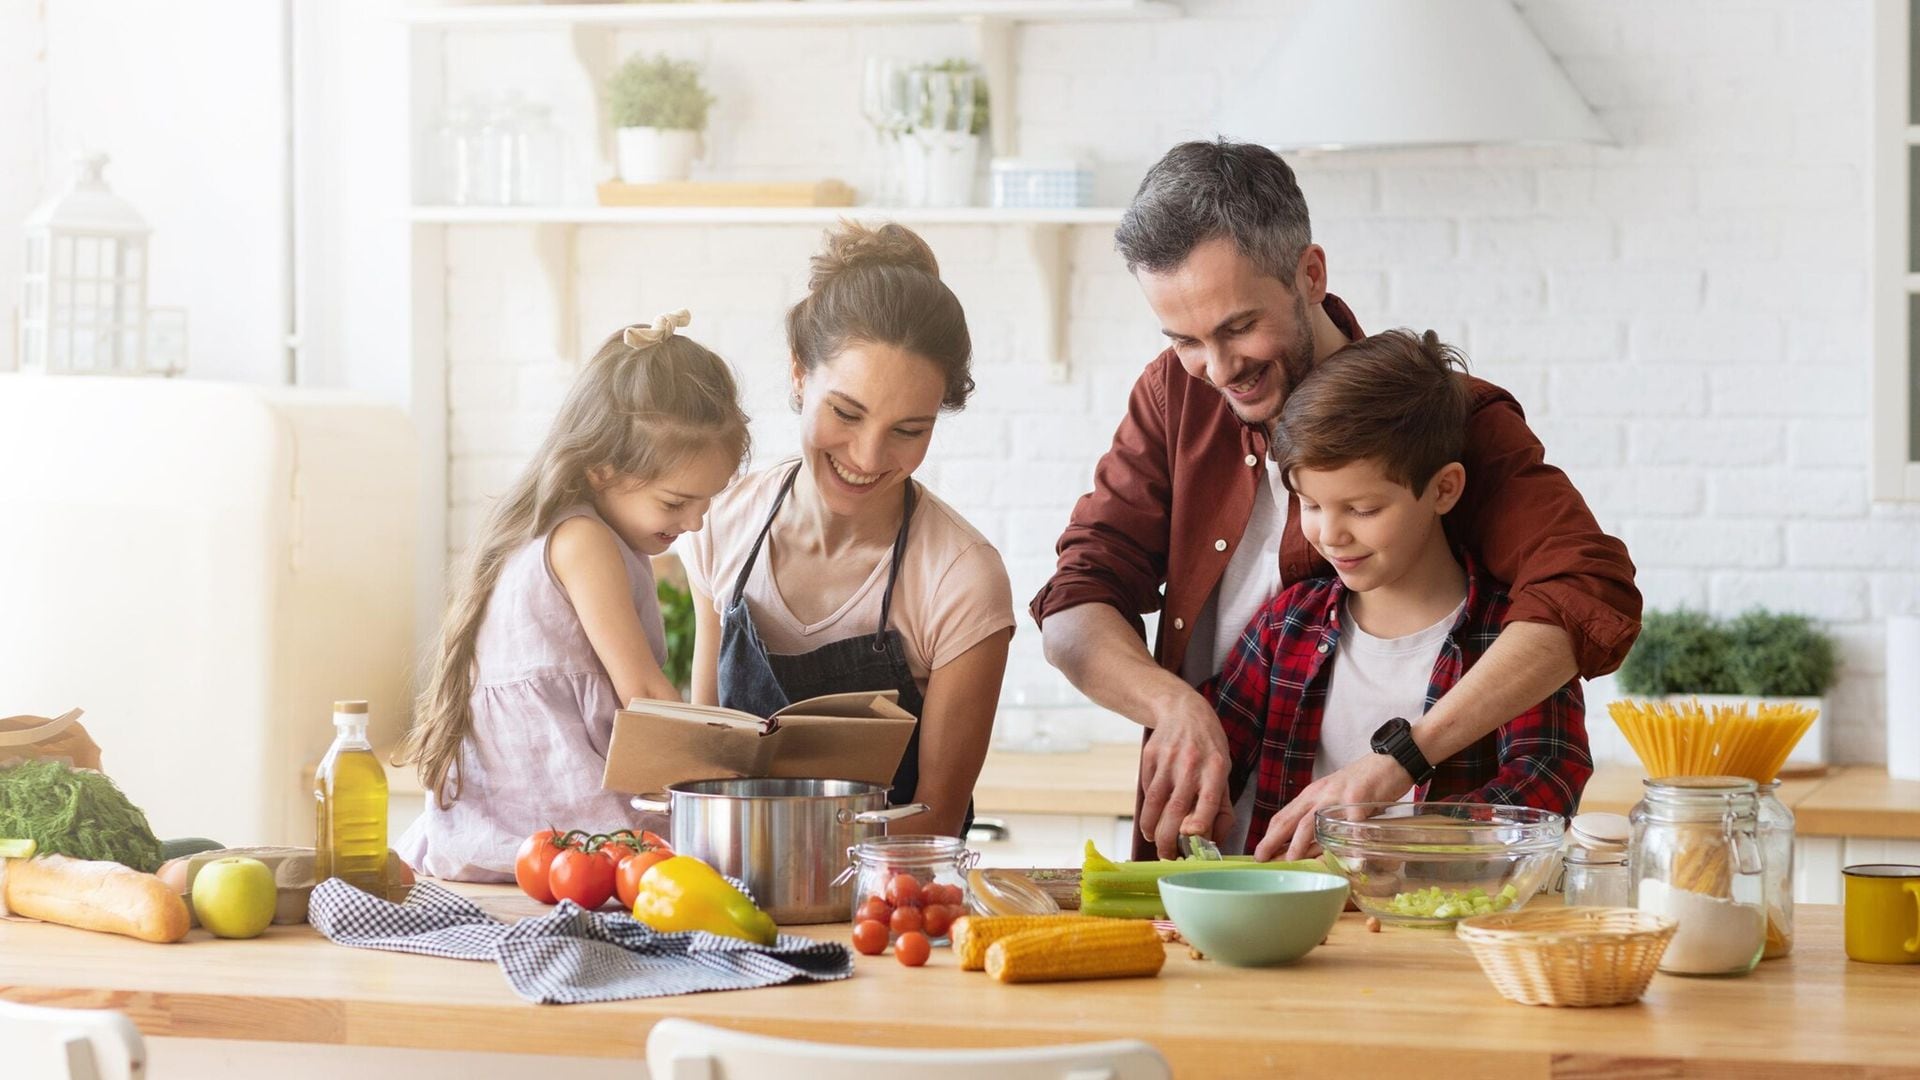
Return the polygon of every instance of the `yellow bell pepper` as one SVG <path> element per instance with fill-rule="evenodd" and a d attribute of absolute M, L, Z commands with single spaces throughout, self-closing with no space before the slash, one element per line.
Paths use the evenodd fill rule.
<path fill-rule="evenodd" d="M 678 855 L 654 864 L 641 878 L 633 911 L 635 919 L 661 932 L 700 931 L 743 939 L 763 945 L 773 945 L 778 931 L 772 919 L 709 865 L 692 856 Z"/>

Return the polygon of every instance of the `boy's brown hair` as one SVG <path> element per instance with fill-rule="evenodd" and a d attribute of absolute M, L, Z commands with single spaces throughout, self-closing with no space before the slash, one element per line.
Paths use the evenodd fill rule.
<path fill-rule="evenodd" d="M 1293 492 L 1292 471 L 1297 468 L 1334 469 L 1362 459 L 1377 460 L 1387 478 L 1411 489 L 1417 498 L 1439 469 L 1463 456 L 1469 401 L 1465 358 L 1456 348 L 1443 344 L 1431 330 L 1420 335 L 1398 328 L 1355 341 L 1315 365 L 1308 377 L 1289 393 L 1274 435 L 1273 454 L 1288 490 Z"/>

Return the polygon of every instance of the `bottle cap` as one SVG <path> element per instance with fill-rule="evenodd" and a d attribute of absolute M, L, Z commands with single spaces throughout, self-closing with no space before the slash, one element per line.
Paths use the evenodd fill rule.
<path fill-rule="evenodd" d="M 357 714 L 363 716 L 368 713 L 368 702 L 364 700 L 340 700 L 333 703 L 333 711 L 336 716 L 342 714 Z"/>

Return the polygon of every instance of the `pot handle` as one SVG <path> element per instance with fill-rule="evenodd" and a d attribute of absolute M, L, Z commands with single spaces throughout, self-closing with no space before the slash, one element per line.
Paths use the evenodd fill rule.
<path fill-rule="evenodd" d="M 671 809 L 665 792 L 653 792 L 633 796 L 630 800 L 630 804 L 633 809 L 646 812 L 667 813 Z"/>
<path fill-rule="evenodd" d="M 896 820 L 921 814 L 930 810 L 930 805 L 922 803 L 910 803 L 883 809 L 853 813 L 841 823 L 870 824 L 885 824 Z"/>

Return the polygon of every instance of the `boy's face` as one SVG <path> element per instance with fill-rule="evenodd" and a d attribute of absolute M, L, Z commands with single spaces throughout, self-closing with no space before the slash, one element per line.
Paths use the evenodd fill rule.
<path fill-rule="evenodd" d="M 1445 544 L 1441 516 L 1456 504 L 1464 487 L 1464 469 L 1458 462 L 1447 464 L 1428 482 L 1423 493 L 1416 497 L 1411 489 L 1386 477 L 1376 459 L 1363 459 L 1331 469 L 1294 468 L 1290 478 L 1301 508 L 1301 526 L 1306 539 L 1331 563 L 1344 585 L 1357 592 L 1367 592 L 1396 582 L 1427 555 L 1433 543 Z"/>

